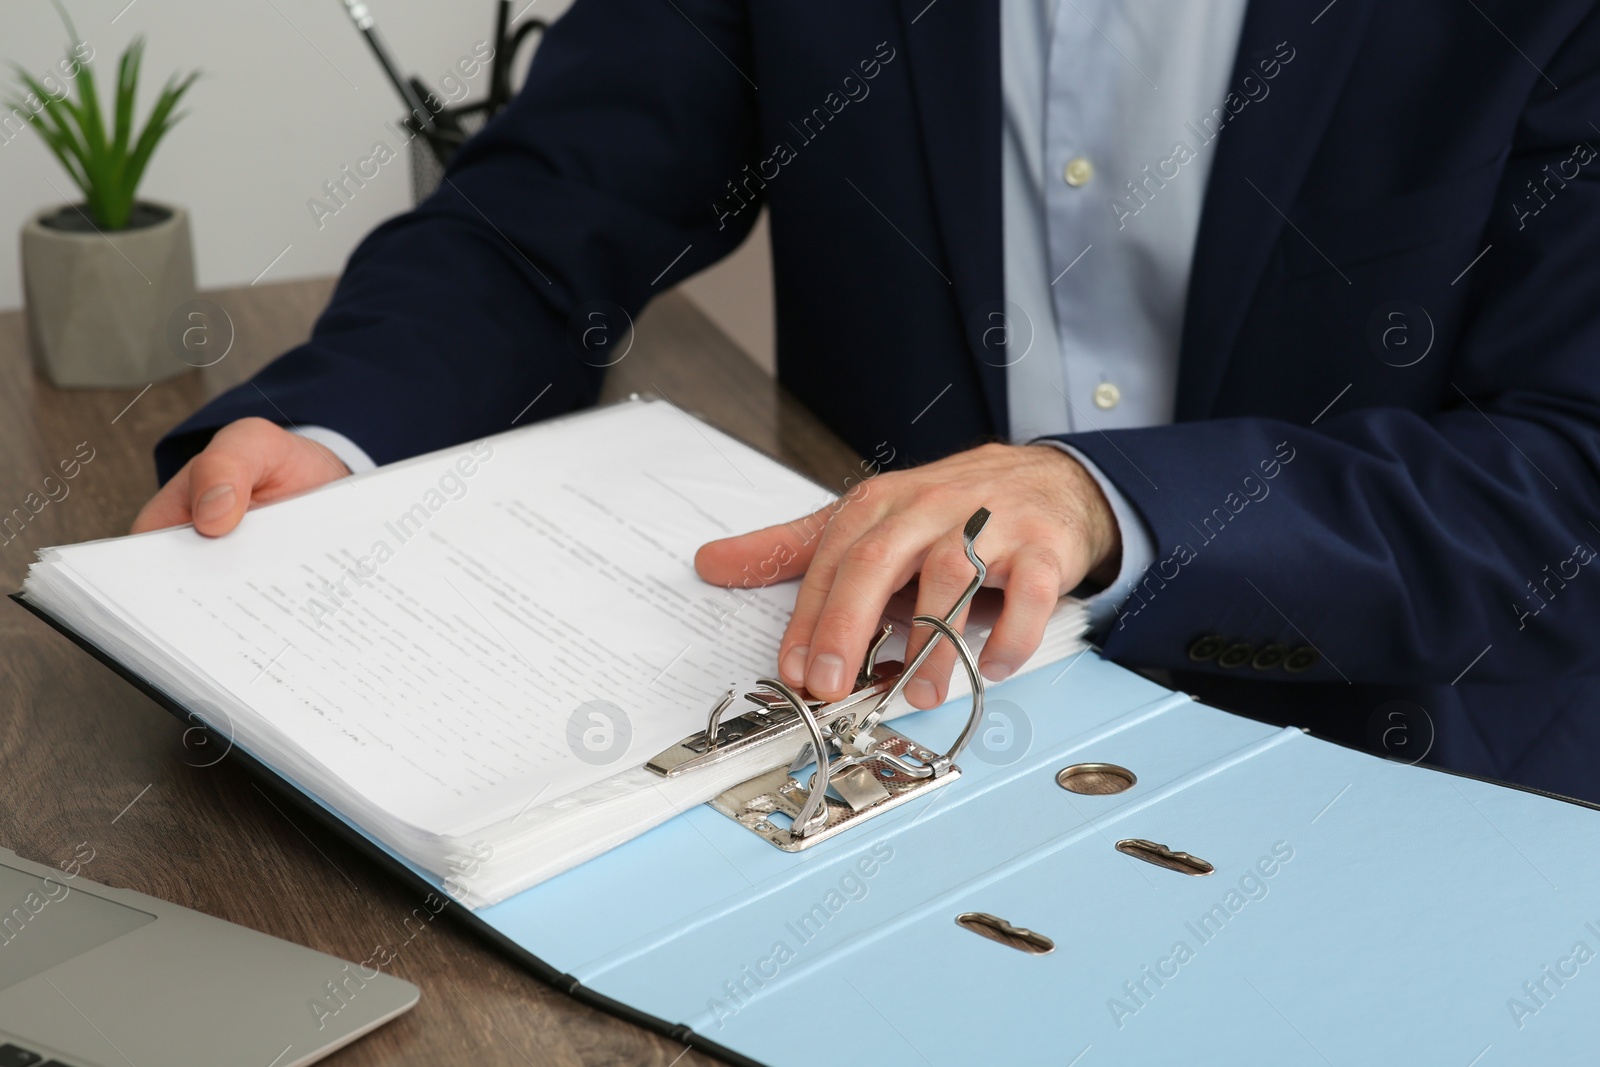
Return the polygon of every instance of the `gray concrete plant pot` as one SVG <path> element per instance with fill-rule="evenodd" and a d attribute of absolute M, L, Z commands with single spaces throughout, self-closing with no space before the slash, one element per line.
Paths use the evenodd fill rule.
<path fill-rule="evenodd" d="M 81 205 L 49 208 L 27 219 L 20 234 L 26 317 L 35 364 L 59 387 L 131 387 L 169 378 L 192 368 L 169 349 L 166 337 L 168 319 L 182 304 L 193 299 L 196 291 L 191 237 L 187 213 L 181 208 L 141 201 L 136 205 L 126 230 L 106 231 L 95 228 Z"/>

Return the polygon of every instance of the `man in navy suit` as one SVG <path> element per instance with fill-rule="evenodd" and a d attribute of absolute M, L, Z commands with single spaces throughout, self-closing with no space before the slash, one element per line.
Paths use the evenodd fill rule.
<path fill-rule="evenodd" d="M 738 0 L 581 0 L 549 33 L 520 98 L 463 151 L 432 199 L 382 226 L 359 247 L 312 339 L 183 423 L 157 449 L 164 484 L 135 528 L 189 521 L 213 536 L 230 530 L 248 507 L 344 474 L 508 428 L 530 404 L 539 418 L 594 403 L 603 373 L 568 343 L 569 324 L 603 302 L 636 313 L 651 297 L 736 248 L 764 203 L 771 211 L 780 379 L 859 451 L 893 466 L 811 540 L 794 524 L 706 545 L 696 562 L 706 579 L 729 584 L 780 548 L 784 578 L 804 576 L 779 670 L 825 700 L 843 696 L 890 591 L 920 575 L 919 610 L 941 611 L 968 578 L 958 530 L 980 504 L 994 511 L 985 551 L 1006 609 L 982 656 L 985 675 L 1003 679 L 1033 650 L 1054 599 L 1077 588 L 1091 597 L 1104 653 L 1214 701 L 1401 756 L 1599 800 L 1592 763 L 1600 748 L 1600 507 L 1600 15 L 1593 0 L 1372 1 L 868 0 L 838 7 Z M 953 662 L 945 646 L 906 693 L 920 707 L 940 702 Z"/>

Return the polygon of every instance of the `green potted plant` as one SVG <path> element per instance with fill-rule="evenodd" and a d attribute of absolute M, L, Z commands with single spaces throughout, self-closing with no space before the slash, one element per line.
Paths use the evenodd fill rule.
<path fill-rule="evenodd" d="M 46 208 L 24 222 L 21 238 L 25 309 L 35 362 L 57 386 L 133 386 L 167 378 L 191 366 L 166 349 L 166 318 L 195 295 L 193 254 L 187 214 L 182 208 L 136 199 L 137 189 L 156 146 L 181 116 L 174 110 L 199 73 L 169 78 L 140 129 L 135 129 L 134 113 L 144 42 L 137 37 L 121 55 L 110 107 L 102 112 L 90 63 L 92 52 L 78 37 L 64 9 L 60 12 L 70 35 L 68 59 L 59 66 L 68 84 L 49 76 L 42 81 L 16 65 L 21 99 L 7 102 L 8 118 L 22 117 L 34 127 L 84 197 L 83 202 Z"/>

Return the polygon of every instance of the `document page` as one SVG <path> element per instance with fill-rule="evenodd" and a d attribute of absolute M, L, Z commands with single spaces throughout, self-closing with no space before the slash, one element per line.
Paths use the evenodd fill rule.
<path fill-rule="evenodd" d="M 82 585 L 238 705 L 239 732 L 273 748 L 285 741 L 378 807 L 428 833 L 458 836 L 633 767 L 703 725 L 709 705 L 728 687 L 771 672 L 797 586 L 727 590 L 706 585 L 693 573 L 693 554 L 705 541 L 800 517 L 828 503 L 830 494 L 788 469 L 663 402 L 632 402 L 520 430 L 371 472 L 248 514 L 234 534 L 211 540 L 185 528 L 54 550 Z"/>

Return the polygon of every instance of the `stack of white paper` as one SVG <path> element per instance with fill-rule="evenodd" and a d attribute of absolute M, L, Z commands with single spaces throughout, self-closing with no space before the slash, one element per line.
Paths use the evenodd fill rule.
<path fill-rule="evenodd" d="M 213 540 L 185 528 L 45 550 L 27 578 L 23 596 L 393 850 L 440 877 L 469 907 L 495 902 L 615 846 L 784 758 L 762 753 L 683 778 L 663 780 L 642 768 L 650 756 L 703 727 L 709 706 L 728 688 L 771 673 L 797 585 L 728 590 L 705 585 L 693 572 L 692 555 L 707 540 L 797 518 L 829 503 L 831 496 L 794 472 L 665 403 L 636 401 L 549 422 L 396 464 L 248 514 L 237 532 Z M 1081 649 L 1082 606 L 1065 599 L 1031 668 Z M 975 619 L 967 632 L 976 645 L 987 629 Z"/>

